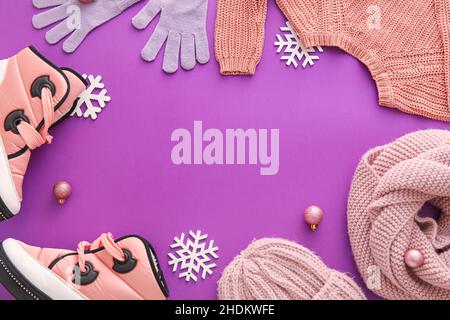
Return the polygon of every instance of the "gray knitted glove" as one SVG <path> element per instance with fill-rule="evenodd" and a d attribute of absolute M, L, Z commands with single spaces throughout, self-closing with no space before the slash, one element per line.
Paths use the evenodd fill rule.
<path fill-rule="evenodd" d="M 41 29 L 61 20 L 64 20 L 46 33 L 46 40 L 51 44 L 55 44 L 65 37 L 71 34 L 69 38 L 63 43 L 63 50 L 68 53 L 74 52 L 81 43 L 92 30 L 117 16 L 126 9 L 141 0 L 96 0 L 95 2 L 84 4 L 77 0 L 33 0 L 33 5 L 37 8 L 47 8 L 54 7 L 45 12 L 33 16 L 32 21 L 34 28 Z"/>
<path fill-rule="evenodd" d="M 179 55 L 181 47 L 181 66 L 186 70 L 190 70 L 194 68 L 197 61 L 203 64 L 208 62 L 210 57 L 206 29 L 206 21 L 208 0 L 150 0 L 148 4 L 133 18 L 133 25 L 138 29 L 145 29 L 155 16 L 161 12 L 160 20 L 153 34 L 142 51 L 142 58 L 147 61 L 154 61 L 163 44 L 167 41 L 164 57 L 163 69 L 165 72 L 172 73 L 177 71 L 179 63 Z"/>

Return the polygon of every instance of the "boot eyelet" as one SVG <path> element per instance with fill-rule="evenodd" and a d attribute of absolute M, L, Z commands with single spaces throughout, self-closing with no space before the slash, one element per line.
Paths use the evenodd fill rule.
<path fill-rule="evenodd" d="M 77 264 L 74 266 L 72 282 L 77 285 L 87 285 L 95 281 L 98 276 L 99 272 L 95 270 L 93 266 L 90 262 L 86 262 L 85 265 L 86 270 L 85 272 L 81 272 L 79 264 Z"/>
<path fill-rule="evenodd" d="M 25 114 L 23 109 L 19 109 L 21 110 L 16 110 L 10 113 L 6 118 L 4 124 L 4 128 L 6 132 L 11 131 L 15 134 L 19 134 L 18 128 L 17 128 L 20 123 L 20 122 L 24 121 L 28 123 L 29 123 L 29 119 Z"/>
<path fill-rule="evenodd" d="M 113 261 L 114 262 L 113 269 L 115 272 L 123 274 L 131 271 L 135 268 L 137 264 L 137 260 L 133 258 L 131 253 L 129 250 L 123 249 L 123 252 L 125 256 L 125 260 L 124 261 L 120 261 L 114 258 Z"/>
<path fill-rule="evenodd" d="M 41 98 L 41 96 L 43 88 L 48 88 L 51 92 L 53 97 L 56 93 L 56 88 L 54 84 L 50 79 L 49 76 L 41 76 L 34 81 L 31 87 L 31 95 L 33 98 L 37 97 Z"/>

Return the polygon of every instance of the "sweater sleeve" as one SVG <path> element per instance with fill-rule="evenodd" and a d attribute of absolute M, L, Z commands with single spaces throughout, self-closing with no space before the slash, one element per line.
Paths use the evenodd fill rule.
<path fill-rule="evenodd" d="M 261 58 L 264 40 L 264 27 L 267 10 L 267 0 L 218 0 L 218 9 L 216 21 L 215 38 L 215 50 L 216 58 L 220 65 L 221 73 L 225 75 L 250 75 L 255 73 L 255 69 Z"/>
<path fill-rule="evenodd" d="M 339 39 L 347 30 L 344 17 L 344 5 L 347 1 L 339 0 L 277 0 L 278 6 L 294 28 L 305 47 L 309 47 L 319 45 L 332 46 L 336 45 L 336 39 Z M 367 5 L 361 1 L 361 3 L 355 4 L 354 7 L 366 7 Z"/>

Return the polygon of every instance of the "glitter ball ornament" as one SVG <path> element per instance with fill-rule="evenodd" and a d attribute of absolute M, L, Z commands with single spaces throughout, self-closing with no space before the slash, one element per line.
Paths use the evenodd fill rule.
<path fill-rule="evenodd" d="M 323 218 L 323 210 L 319 207 L 314 205 L 310 205 L 312 206 L 307 207 L 304 212 L 304 217 L 305 221 L 310 227 L 312 231 L 315 231 L 322 220 Z"/>
<path fill-rule="evenodd" d="M 411 268 L 416 268 L 421 267 L 424 263 L 424 257 L 422 253 L 418 250 L 414 249 L 410 249 L 408 250 L 407 250 L 404 256 L 404 260 L 406 265 Z"/>
<path fill-rule="evenodd" d="M 68 182 L 64 181 L 59 181 L 54 185 L 53 189 L 53 193 L 59 204 L 64 204 L 66 200 L 71 196 L 72 190 L 71 186 Z"/>

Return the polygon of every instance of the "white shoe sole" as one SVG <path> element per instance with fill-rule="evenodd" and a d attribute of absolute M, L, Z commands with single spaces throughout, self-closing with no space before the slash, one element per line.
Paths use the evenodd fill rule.
<path fill-rule="evenodd" d="M 12 239 L 8 239 L 2 242 L 0 249 L 0 281 L 11 294 L 18 300 L 85 300 L 86 298 L 49 269 L 38 261 L 27 252 L 18 241 Z"/>
<path fill-rule="evenodd" d="M 0 60 L 0 85 L 1 85 L 6 74 L 6 72 L 8 64 L 8 60 L 6 59 L 4 60 Z"/>
<path fill-rule="evenodd" d="M 8 159 L 1 137 L 0 138 L 0 221 L 8 219 L 12 217 L 17 214 L 20 210 L 21 206 L 21 201 L 16 189 L 14 181 L 11 172 Z"/>

